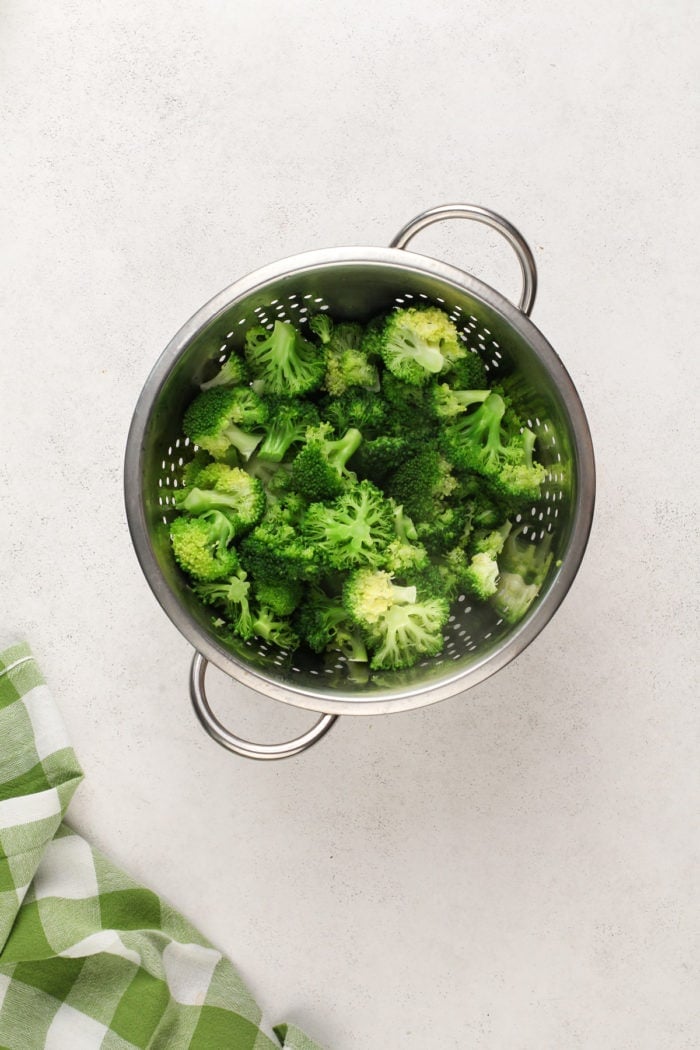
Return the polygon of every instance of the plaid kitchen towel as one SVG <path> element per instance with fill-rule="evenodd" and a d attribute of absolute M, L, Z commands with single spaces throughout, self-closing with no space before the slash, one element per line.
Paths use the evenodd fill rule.
<path fill-rule="evenodd" d="M 65 811 L 82 775 L 60 717 L 27 645 L 19 644 L 0 654 L 0 1050 L 280 1050 L 321 1050 L 294 1026 L 281 1025 L 265 1034 L 261 1026 L 261 1012 L 231 963 L 155 893 L 134 883 L 63 822 Z"/>

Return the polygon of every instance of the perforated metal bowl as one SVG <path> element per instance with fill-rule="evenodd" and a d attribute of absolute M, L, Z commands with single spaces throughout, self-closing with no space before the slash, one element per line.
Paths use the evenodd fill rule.
<path fill-rule="evenodd" d="M 461 204 L 430 209 L 406 224 L 389 247 L 347 247 L 313 251 L 282 260 L 246 276 L 217 295 L 183 326 L 157 361 L 137 402 L 128 438 L 125 463 L 125 496 L 128 521 L 138 560 L 162 608 L 195 649 L 190 682 L 191 699 L 202 725 L 220 744 L 246 757 L 277 758 L 298 753 L 321 737 L 339 714 L 374 714 L 401 711 L 439 701 L 469 689 L 507 664 L 537 636 L 564 599 L 583 557 L 591 525 L 595 490 L 594 460 L 588 424 L 576 390 L 558 355 L 528 317 L 536 291 L 536 268 L 526 242 L 509 222 L 487 209 Z M 524 619 L 514 627 L 501 620 L 490 607 L 460 595 L 447 626 L 444 652 L 405 672 L 375 672 L 365 682 L 354 678 L 340 655 L 325 658 L 301 652 L 285 653 L 260 641 L 230 643 L 218 635 L 209 610 L 199 604 L 172 558 L 168 531 L 183 470 L 195 447 L 181 433 L 182 414 L 202 383 L 212 376 L 232 349 L 240 348 L 246 327 L 285 318 L 303 327 L 312 313 L 327 309 L 334 318 L 367 320 L 396 305 L 432 303 L 449 312 L 469 348 L 479 352 L 492 379 L 514 367 L 520 377 L 528 426 L 538 434 L 538 457 L 549 468 L 540 499 L 520 516 L 533 540 L 549 535 L 554 556 L 548 578 Z M 405 245 L 424 226 L 443 218 L 467 218 L 486 223 L 506 237 L 520 260 L 524 286 L 518 307 L 468 273 L 428 257 L 405 251 Z M 209 706 L 204 687 L 206 664 L 210 661 L 237 681 L 272 698 L 323 714 L 305 736 L 283 744 L 259 745 L 241 739 L 221 724 Z"/>

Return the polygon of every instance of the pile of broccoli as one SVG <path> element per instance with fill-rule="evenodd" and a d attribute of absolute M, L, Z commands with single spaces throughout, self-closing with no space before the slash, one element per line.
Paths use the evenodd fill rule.
<path fill-rule="evenodd" d="M 536 456 L 536 436 L 523 422 L 507 386 L 489 383 L 482 359 L 467 347 L 451 319 L 439 307 L 399 307 L 366 325 L 334 321 L 324 312 L 311 318 L 306 332 L 284 320 L 246 330 L 243 344 L 201 388 L 184 415 L 183 430 L 196 449 L 177 490 L 170 534 L 173 554 L 200 600 L 210 606 L 216 627 L 245 640 L 255 639 L 289 652 L 303 645 L 315 653 L 338 652 L 352 665 L 364 664 L 375 670 L 402 670 L 441 652 L 452 602 L 463 593 L 491 604 L 502 619 L 514 624 L 524 616 L 546 577 L 552 558 L 548 542 L 531 543 L 518 513 L 538 498 L 546 471 Z"/>

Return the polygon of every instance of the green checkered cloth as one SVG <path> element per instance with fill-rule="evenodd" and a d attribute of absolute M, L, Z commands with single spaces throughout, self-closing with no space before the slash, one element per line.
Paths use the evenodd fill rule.
<path fill-rule="evenodd" d="M 58 712 L 27 645 L 21 643 L 0 654 L 0 1050 L 252 1050 L 321 1050 L 299 1030 L 285 1024 L 265 1032 L 260 1010 L 230 962 L 155 893 L 133 882 L 63 822 L 64 813 L 83 775 Z"/>

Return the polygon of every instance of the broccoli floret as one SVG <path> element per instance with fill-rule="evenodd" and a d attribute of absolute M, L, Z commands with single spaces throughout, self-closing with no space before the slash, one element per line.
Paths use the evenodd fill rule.
<path fill-rule="evenodd" d="M 541 486 L 545 479 L 547 472 L 545 467 L 534 460 L 535 433 L 526 428 L 519 434 L 512 437 L 507 446 L 509 457 L 498 474 L 489 480 L 495 493 L 506 500 L 510 505 L 515 507 L 539 499 L 541 492 Z"/>
<path fill-rule="evenodd" d="M 263 381 L 265 393 L 286 396 L 298 396 L 316 389 L 321 385 L 325 372 L 325 356 L 323 350 L 304 339 L 300 332 L 290 323 L 277 320 L 271 332 L 258 325 L 247 332 L 245 340 L 245 355 L 251 370 L 255 376 Z"/>
<path fill-rule="evenodd" d="M 466 389 L 456 389 L 445 383 L 431 385 L 428 390 L 427 404 L 433 415 L 438 419 L 447 419 L 464 413 L 472 405 L 484 402 L 491 392 L 487 389 L 470 390 Z"/>
<path fill-rule="evenodd" d="M 282 579 L 272 580 L 259 580 L 255 585 L 255 596 L 260 604 L 266 606 L 276 615 L 282 617 L 289 617 L 298 606 L 302 598 L 303 590 L 301 583 L 297 580 Z"/>
<path fill-rule="evenodd" d="M 468 350 L 465 346 L 466 352 L 464 356 L 452 362 L 448 374 L 448 381 L 451 385 L 463 390 L 483 389 L 489 386 L 485 365 L 477 352 Z"/>
<path fill-rule="evenodd" d="M 375 626 L 379 621 L 395 604 L 414 604 L 417 598 L 416 586 L 398 586 L 389 572 L 364 568 L 355 571 L 347 576 L 343 589 L 343 604 L 352 622 L 363 630 L 367 630 Z"/>
<path fill-rule="evenodd" d="M 181 494 L 194 486 L 197 482 L 198 476 L 203 469 L 212 463 L 212 457 L 205 449 L 198 449 L 188 463 L 184 465 L 182 472 L 180 487 L 176 494 L 176 498 Z"/>
<path fill-rule="evenodd" d="M 333 321 L 327 312 L 321 312 L 313 315 L 309 319 L 309 326 L 314 333 L 319 339 L 322 345 L 327 345 L 330 341 L 334 326 Z"/>
<path fill-rule="evenodd" d="M 469 512 L 468 507 L 460 503 L 448 504 L 449 503 L 437 504 L 434 516 L 428 521 L 417 521 L 416 526 L 419 540 L 423 543 L 431 554 L 441 554 L 446 552 L 461 541 L 469 527 Z"/>
<path fill-rule="evenodd" d="M 296 627 L 303 639 L 314 652 L 339 651 L 351 662 L 367 662 L 368 657 L 365 645 L 359 630 L 351 621 L 340 599 L 331 597 L 318 587 L 313 587 L 299 610 L 296 619 Z"/>
<path fill-rule="evenodd" d="M 227 548 L 235 536 L 235 528 L 231 521 L 220 511 L 211 511 L 199 517 L 179 516 L 170 525 L 170 538 L 174 557 L 182 569 L 195 579 L 203 581 L 210 581 L 222 579 L 238 569 L 238 560 L 235 550 Z"/>
<path fill-rule="evenodd" d="M 245 571 L 240 569 L 227 579 L 215 582 L 200 582 L 195 584 L 193 588 L 195 592 L 205 604 L 212 604 L 225 611 L 226 619 L 237 635 L 246 640 L 252 637 L 254 620 L 250 604 L 250 582 Z"/>
<path fill-rule="evenodd" d="M 553 560 L 551 548 L 552 537 L 549 532 L 538 542 L 533 542 L 526 536 L 526 526 L 522 525 L 511 531 L 504 545 L 501 557 L 501 572 L 496 591 L 491 600 L 491 604 L 499 615 L 508 623 L 515 624 L 522 619 L 539 593 L 548 573 Z"/>
<path fill-rule="evenodd" d="M 499 569 L 496 557 L 492 553 L 481 552 L 472 556 L 468 567 L 465 573 L 463 581 L 466 588 L 470 593 L 481 600 L 485 600 L 496 593 Z"/>
<path fill-rule="evenodd" d="M 359 389 L 350 389 L 338 397 L 325 397 L 320 406 L 323 419 L 331 424 L 338 434 L 344 433 L 349 429 L 357 429 L 361 431 L 363 439 L 375 437 L 384 433 L 386 428 L 387 408 L 382 399 L 367 391 Z"/>
<path fill-rule="evenodd" d="M 449 616 L 449 605 L 445 599 L 437 597 L 418 598 L 416 586 L 398 587 L 388 573 L 360 570 L 349 577 L 345 586 L 343 600 L 350 617 L 362 630 L 371 656 L 369 665 L 374 669 L 404 669 L 414 666 L 422 656 L 438 655 L 444 644 L 442 630 Z"/>
<path fill-rule="evenodd" d="M 445 312 L 435 307 L 411 307 L 396 310 L 388 315 L 381 331 L 369 338 L 369 348 L 378 350 L 387 369 L 398 378 L 410 384 L 421 385 L 427 382 L 431 376 L 442 372 L 458 359 L 465 356 L 466 350 L 460 341 L 456 327 Z"/>
<path fill-rule="evenodd" d="M 241 540 L 239 548 L 241 562 L 257 586 L 261 582 L 275 582 L 280 579 L 306 581 L 316 579 L 322 571 L 322 565 L 315 550 L 305 542 L 296 526 L 289 523 L 274 506 L 256 527 Z"/>
<path fill-rule="evenodd" d="M 326 347 L 326 372 L 324 384 L 327 391 L 334 397 L 341 396 L 347 389 L 356 387 L 375 392 L 379 390 L 379 375 L 375 365 L 362 350 L 363 330 L 362 325 L 351 323 L 342 323 L 335 326 Z"/>
<path fill-rule="evenodd" d="M 207 390 L 217 386 L 236 386 L 247 382 L 247 372 L 244 361 L 233 352 L 223 364 L 215 375 L 208 381 L 201 384 L 201 390 Z"/>
<path fill-rule="evenodd" d="M 392 506 L 371 482 L 365 480 L 354 485 L 331 503 L 316 502 L 311 504 L 305 516 L 302 527 L 302 534 L 307 543 L 315 550 L 326 565 L 336 569 L 346 569 L 361 565 L 377 566 L 382 564 L 387 546 L 395 535 Z"/>
<path fill-rule="evenodd" d="M 327 422 L 308 429 L 305 443 L 292 462 L 291 471 L 291 485 L 293 489 L 310 501 L 321 501 L 335 498 L 343 491 L 348 481 L 356 481 L 356 475 L 347 469 L 347 462 L 360 445 L 363 436 L 358 429 L 350 429 L 340 438 L 335 440 L 330 437 L 331 427 Z"/>
<path fill-rule="evenodd" d="M 504 464 L 509 461 L 508 436 L 502 425 L 503 416 L 506 410 L 506 403 L 498 393 L 492 392 L 476 410 L 463 416 L 458 417 L 443 429 L 442 436 L 445 453 L 448 459 L 457 467 L 491 477 L 498 475 Z"/>
<path fill-rule="evenodd" d="M 300 645 L 300 639 L 289 620 L 274 613 L 269 607 L 261 605 L 254 616 L 252 627 L 253 633 L 264 640 L 286 650 L 294 650 Z"/>
<path fill-rule="evenodd" d="M 183 423 L 184 432 L 195 444 L 210 452 L 214 458 L 221 459 L 233 447 L 238 451 L 244 460 L 248 459 L 262 439 L 262 434 L 252 434 L 241 429 L 233 419 L 234 415 L 240 417 L 247 399 L 242 399 L 239 391 L 246 391 L 253 397 L 255 396 L 250 388 L 224 387 L 220 386 L 201 392 L 193 401 L 185 413 Z"/>
<path fill-rule="evenodd" d="M 364 438 L 359 448 L 350 461 L 350 465 L 359 477 L 367 478 L 377 484 L 381 484 L 388 474 L 399 467 L 406 459 L 412 449 L 412 444 L 407 438 L 389 435 L 385 435 L 369 439 Z"/>
<path fill-rule="evenodd" d="M 426 447 L 417 454 L 406 460 L 395 472 L 387 483 L 387 490 L 396 502 L 404 507 L 405 512 L 416 522 L 431 522 L 444 507 L 442 502 L 450 497 L 457 487 L 458 483 L 450 465 L 435 445 Z"/>
<path fill-rule="evenodd" d="M 409 517 L 404 514 L 403 506 L 397 505 L 391 498 L 389 501 L 393 509 L 395 537 L 389 544 L 386 549 L 383 567 L 394 576 L 400 577 L 411 576 L 426 569 L 428 565 L 428 553 L 424 546 L 419 542 L 416 527 Z"/>
<path fill-rule="evenodd" d="M 266 426 L 266 435 L 257 452 L 257 458 L 277 462 L 283 460 L 289 449 L 295 443 L 303 441 L 308 428 L 319 424 L 320 420 L 316 407 L 308 402 L 278 397 L 266 397 L 269 411 Z"/>
<path fill-rule="evenodd" d="M 180 508 L 194 515 L 200 514 L 209 509 L 218 509 L 227 513 L 235 523 L 237 532 L 250 528 L 260 521 L 265 511 L 266 501 L 264 489 L 261 481 L 244 470 L 221 463 L 214 463 L 202 470 L 197 478 L 198 484 L 178 504 Z M 206 489 L 199 488 L 206 485 L 211 487 Z"/>

